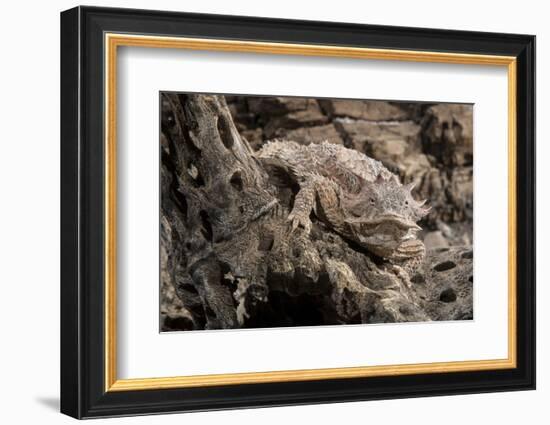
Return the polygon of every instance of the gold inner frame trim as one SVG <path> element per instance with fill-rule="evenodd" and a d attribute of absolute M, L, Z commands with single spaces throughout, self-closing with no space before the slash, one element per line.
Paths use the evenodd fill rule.
<path fill-rule="evenodd" d="M 403 375 L 426 373 L 441 373 L 490 370 L 515 368 L 517 364 L 516 273 L 517 236 L 516 231 L 516 89 L 517 81 L 515 56 L 505 56 L 419 51 L 298 44 L 153 36 L 106 33 L 104 41 L 105 51 L 105 128 L 104 132 L 105 154 L 105 327 L 105 391 L 125 391 L 263 383 Z M 508 357 L 504 359 L 463 361 L 334 368 L 182 376 L 121 379 L 117 379 L 116 270 L 116 210 L 116 184 L 117 50 L 119 46 L 199 50 L 330 57 L 417 62 L 504 66 L 508 73 Z"/>

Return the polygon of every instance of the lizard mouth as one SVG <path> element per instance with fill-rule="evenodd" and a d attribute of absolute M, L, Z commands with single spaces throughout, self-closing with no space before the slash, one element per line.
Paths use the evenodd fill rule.
<path fill-rule="evenodd" d="M 389 248 L 396 247 L 402 243 L 413 240 L 417 238 L 416 233 L 421 229 L 416 223 L 401 216 L 392 213 L 379 216 L 372 219 L 357 218 L 349 221 L 355 231 L 356 238 L 362 243 L 371 247 L 382 246 Z"/>
<path fill-rule="evenodd" d="M 370 219 L 359 218 L 354 220 L 347 220 L 351 224 L 356 224 L 361 226 L 362 230 L 373 230 L 376 228 L 380 230 L 381 227 L 395 228 L 402 231 L 417 230 L 421 230 L 421 227 L 414 222 L 396 214 L 390 214 L 386 214 Z"/>

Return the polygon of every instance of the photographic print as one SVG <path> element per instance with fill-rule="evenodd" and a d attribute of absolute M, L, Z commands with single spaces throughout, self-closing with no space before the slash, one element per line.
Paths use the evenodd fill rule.
<path fill-rule="evenodd" d="M 160 176 L 160 331 L 179 331 L 466 320 L 473 320 L 473 105 L 449 103 L 161 92 L 160 97 Z"/>
<path fill-rule="evenodd" d="M 535 389 L 536 343 L 535 36 L 527 35 L 204 14 L 79 6 L 61 13 L 61 191 L 60 412 L 78 418 L 106 417 L 525 390 Z M 284 76 L 292 76 L 291 84 L 281 84 Z"/>

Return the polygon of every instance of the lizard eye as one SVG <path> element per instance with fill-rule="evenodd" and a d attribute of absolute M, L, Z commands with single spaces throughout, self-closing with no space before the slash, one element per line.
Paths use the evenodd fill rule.
<path fill-rule="evenodd" d="M 375 202 L 374 198 L 370 198 L 370 203 L 374 205 L 375 203 Z"/>

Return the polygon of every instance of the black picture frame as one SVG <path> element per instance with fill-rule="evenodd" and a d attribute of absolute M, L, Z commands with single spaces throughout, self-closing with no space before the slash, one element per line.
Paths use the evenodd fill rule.
<path fill-rule="evenodd" d="M 275 19 L 88 7 L 77 7 L 61 13 L 61 412 L 77 418 L 83 418 L 254 407 L 321 403 L 535 389 L 535 37 L 530 35 L 504 34 Z M 373 48 L 515 56 L 517 60 L 517 366 L 512 369 L 288 382 L 111 392 L 105 391 L 104 292 L 104 154 L 104 32 L 151 34 L 173 36 Z"/>

